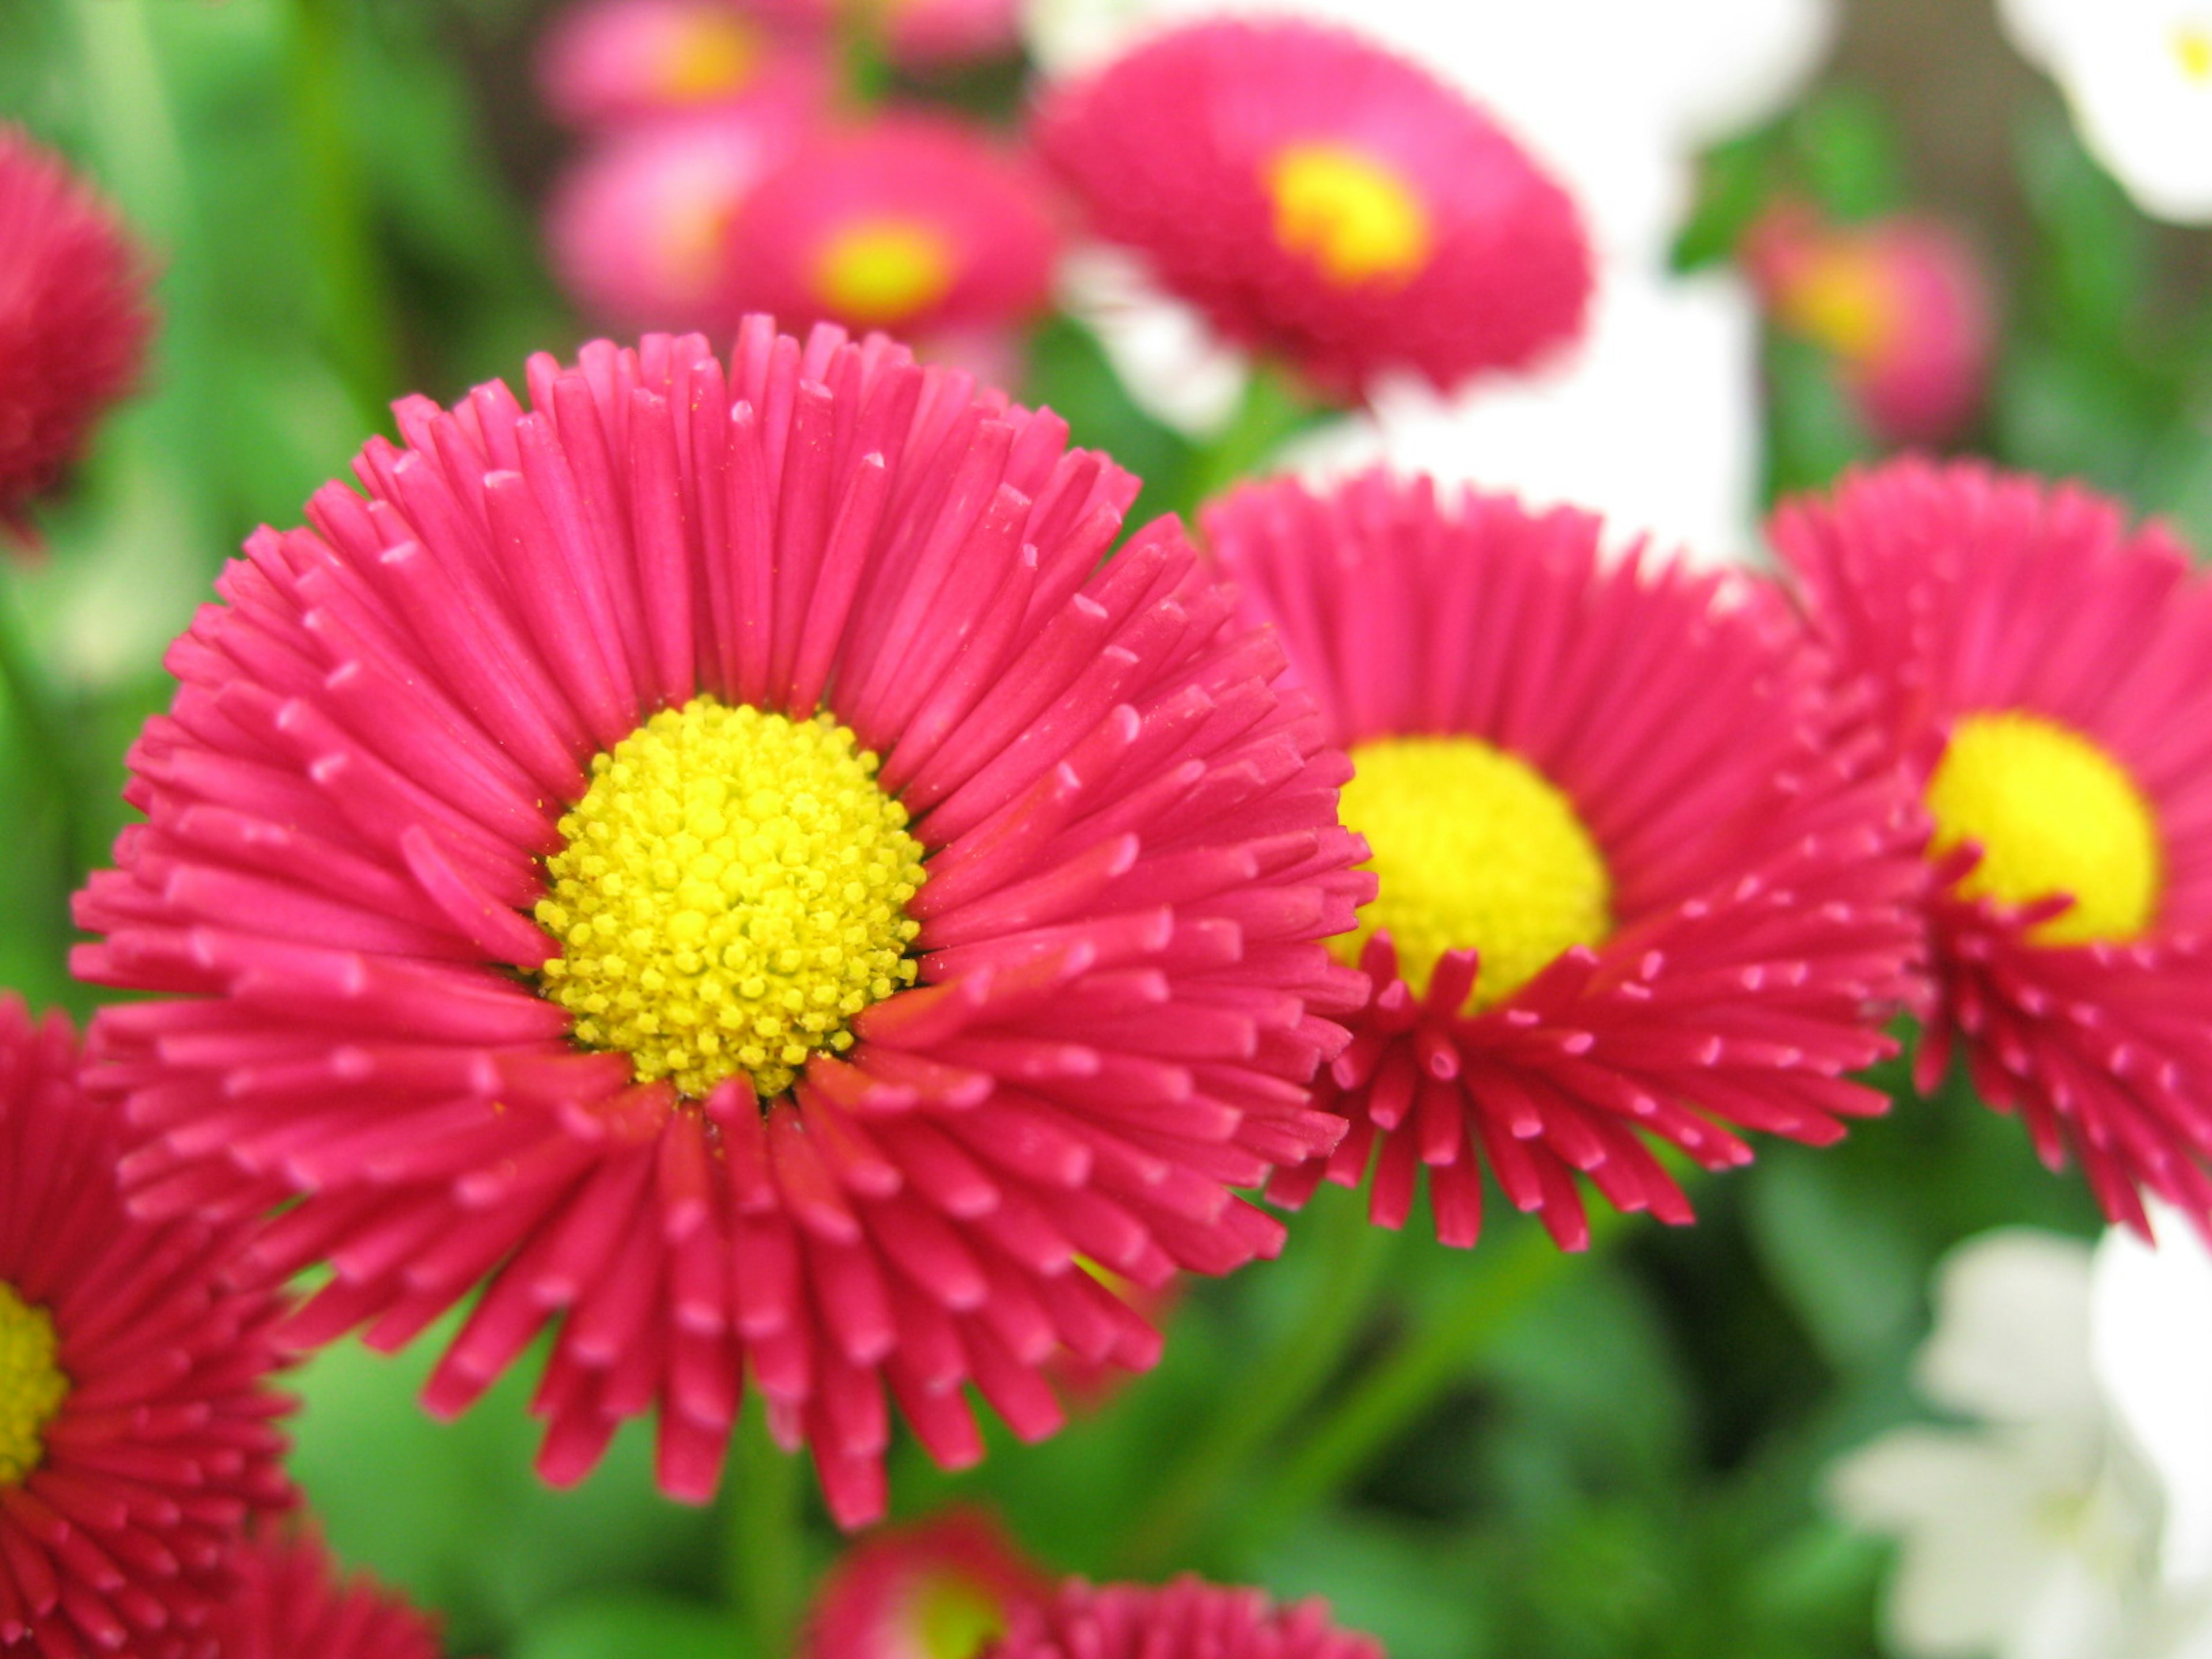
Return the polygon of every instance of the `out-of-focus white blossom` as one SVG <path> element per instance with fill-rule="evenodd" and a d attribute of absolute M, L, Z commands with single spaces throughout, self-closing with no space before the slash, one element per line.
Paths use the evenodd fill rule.
<path fill-rule="evenodd" d="M 1936 1287 L 1936 1329 L 1920 1355 L 1918 1382 L 1929 1401 L 1968 1420 L 1966 1427 L 1907 1427 L 1884 1436 L 1837 1467 L 1832 1489 L 1840 1508 L 1860 1525 L 1897 1536 L 1902 1547 L 1884 1612 L 1887 1645 L 1911 1659 L 2204 1659 L 2212 1655 L 2212 1612 L 2203 1505 L 2212 1475 L 2212 1439 L 2201 1428 L 2212 1368 L 2212 1259 L 2178 1217 L 2160 1216 L 2160 1252 L 2116 1232 L 2095 1253 L 2073 1241 L 2021 1228 L 1984 1236 L 1958 1248 L 1942 1267 Z"/>
<path fill-rule="evenodd" d="M 1411 380 L 1380 391 L 1370 410 L 1315 433 L 1281 458 L 1290 468 L 1325 477 L 1349 473 L 1384 459 L 1398 470 L 1516 492 L 1532 504 L 1571 503 L 1601 514 L 1616 543 L 1648 534 L 1662 550 L 1683 550 L 1701 561 L 1741 560 L 1753 544 L 1759 449 L 1756 313 L 1746 288 L 1726 272 L 1665 280 L 1623 266 L 1602 272 L 1586 337 L 1553 366 L 1525 379 L 1483 384 L 1449 400 Z"/>
<path fill-rule="evenodd" d="M 2146 212 L 2164 220 L 2191 224 L 2212 221 L 2212 0 L 1999 0 L 1999 13 L 2016 47 L 2060 83 L 2085 144 Z"/>

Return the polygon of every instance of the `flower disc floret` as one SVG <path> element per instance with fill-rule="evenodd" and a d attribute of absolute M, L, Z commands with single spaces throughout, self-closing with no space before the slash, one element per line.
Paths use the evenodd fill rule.
<path fill-rule="evenodd" d="M 1356 774 L 1340 797 L 1346 823 L 1367 839 L 1378 882 L 1377 898 L 1362 909 L 1358 932 L 1332 943 L 1342 958 L 1356 963 L 1372 934 L 1387 930 L 1404 980 L 1416 993 L 1426 993 L 1435 964 L 1449 951 L 1476 951 L 1481 962 L 1474 1006 L 1487 1006 L 1511 994 L 1570 947 L 1599 945 L 1611 931 L 1610 882 L 1603 860 L 1566 796 L 1520 758 L 1479 738 L 1418 736 L 1373 738 L 1350 750 Z"/>
<path fill-rule="evenodd" d="M 1849 477 L 1831 495 L 1785 503 L 1771 531 L 1840 683 L 1869 702 L 1870 733 L 1926 795 L 1936 824 L 1927 916 L 1938 992 L 1914 1060 L 1917 1083 L 1930 1093 L 1961 1054 L 1976 1092 L 1991 1107 L 2019 1115 L 2047 1164 L 2078 1162 L 2106 1215 L 2147 1232 L 2143 1194 L 2155 1194 L 2212 1226 L 2212 586 L 2172 532 L 2086 489 L 1972 465 L 1904 460 Z"/>
<path fill-rule="evenodd" d="M 1396 171 L 1352 145 L 1328 142 L 1295 142 L 1279 150 L 1266 167 L 1265 179 L 1274 204 L 1273 229 L 1277 240 L 1288 252 L 1310 259 L 1329 280 L 1346 286 L 1376 282 L 1400 285 L 1416 276 L 1429 257 L 1432 240 L 1428 214 L 1417 193 Z"/>
<path fill-rule="evenodd" d="M 1966 842 L 1981 849 L 1977 864 L 1958 884 L 1958 892 L 2020 908 L 2063 893 L 2073 903 L 2029 930 L 2033 941 L 2049 945 L 2130 940 L 2143 933 L 2154 916 L 2162 878 L 2159 830 L 2152 808 L 2124 766 L 2090 740 L 2051 720 L 2017 710 L 1968 714 L 1953 731 L 1928 786 L 1927 802 L 1935 823 L 1930 852 L 1939 856 Z"/>
<path fill-rule="evenodd" d="M 763 1097 L 782 1092 L 811 1054 L 849 1049 L 852 1017 L 915 981 L 915 965 L 904 952 L 920 929 L 905 908 L 924 880 L 920 843 L 906 831 L 907 811 L 873 781 L 880 763 L 827 714 L 803 721 L 703 696 L 656 714 L 637 732 L 592 760 L 592 785 L 558 825 L 564 846 L 546 861 L 550 890 L 533 913 L 563 950 L 540 969 L 549 995 L 573 1015 L 580 1043 L 629 1054 L 641 1083 L 665 1077 L 694 1098 L 742 1071 Z"/>
<path fill-rule="evenodd" d="M 466 1304 L 425 1395 L 450 1416 L 538 1346 L 547 1480 L 581 1479 L 626 1419 L 656 1414 L 661 1486 L 695 1501 L 714 1491 L 744 1389 L 757 1387 L 781 1443 L 811 1449 L 833 1514 L 854 1526 L 881 1513 L 893 1409 L 947 1466 L 982 1455 L 976 1401 L 1033 1440 L 1062 1421 L 1049 1375 L 1065 1357 L 1143 1370 L 1160 1337 L 1114 1285 L 1228 1271 L 1279 1246 L 1281 1224 L 1233 1193 L 1328 1146 L 1341 1130 L 1305 1093 L 1361 986 L 1325 945 L 1373 892 L 1335 802 L 1348 772 L 1268 636 L 1234 623 L 1235 601 L 1171 522 L 1117 542 L 1137 481 L 1035 412 L 880 337 L 787 337 L 756 317 L 722 359 L 696 336 L 532 360 L 529 403 L 492 384 L 449 410 L 415 398 L 398 405 L 404 447 L 379 440 L 308 505 L 313 529 L 258 533 L 170 655 L 177 697 L 135 746 L 131 796 L 145 813 L 80 897 L 82 975 L 161 994 L 102 1011 L 93 1085 L 124 1098 L 144 1139 L 125 1172 L 137 1204 L 257 1218 L 248 1270 L 276 1282 L 330 1265 L 288 1334 L 307 1346 L 359 1327 L 389 1350 Z"/>
<path fill-rule="evenodd" d="M 42 1432 L 68 1396 L 69 1382 L 57 1363 L 57 1340 L 51 1316 L 42 1308 L 27 1306 L 10 1285 L 0 1281 L 0 1488 L 18 1483 L 40 1463 L 44 1452 Z"/>
<path fill-rule="evenodd" d="M 1371 842 L 1379 894 L 1361 915 L 1369 999 L 1316 1096 L 1349 1125 L 1337 1152 L 1275 1178 L 1269 1195 L 1300 1204 L 1323 1178 L 1352 1187 L 1371 1176 L 1370 1217 L 1392 1227 L 1409 1218 L 1424 1170 L 1438 1237 L 1471 1245 L 1480 1231 L 1485 1171 L 1569 1249 L 1589 1236 L 1580 1179 L 1616 1207 L 1686 1222 L 1691 1208 L 1646 1136 L 1717 1170 L 1752 1157 L 1745 1130 L 1824 1144 L 1887 1098 L 1847 1075 L 1894 1050 L 1880 1024 L 1918 991 L 1919 821 L 1905 781 L 1853 742 L 1808 641 L 1772 592 L 1745 576 L 1602 553 L 1599 521 L 1570 509 L 1534 514 L 1509 497 L 1454 492 L 1371 472 L 1323 495 L 1289 481 L 1242 488 L 1203 510 L 1205 530 L 1253 617 L 1279 627 L 1294 667 L 1358 769 L 1342 802 L 1346 823 Z"/>

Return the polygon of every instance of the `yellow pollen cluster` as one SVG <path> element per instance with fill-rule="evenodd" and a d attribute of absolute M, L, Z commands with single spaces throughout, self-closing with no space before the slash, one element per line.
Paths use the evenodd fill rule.
<path fill-rule="evenodd" d="M 1984 848 L 1982 861 L 1960 885 L 1961 892 L 2016 906 L 2067 892 L 2076 901 L 2069 910 L 2039 925 L 2030 936 L 2039 944 L 2057 945 L 2133 939 L 2153 921 L 2162 884 L 2162 859 L 2156 819 L 2151 805 L 2125 768 L 2091 740 L 2044 716 L 2013 711 L 1971 714 L 1958 723 L 1927 788 L 1927 805 L 1936 823 L 1931 849 L 1939 855 L 1970 840 Z"/>
<path fill-rule="evenodd" d="M 824 245 L 813 268 L 815 288 L 826 311 L 851 325 L 878 326 L 899 324 L 939 302 L 951 289 L 957 270 L 956 252 L 945 233 L 931 224 L 902 216 L 860 219 L 839 229 Z"/>
<path fill-rule="evenodd" d="M 763 40 L 757 29 L 740 16 L 704 13 L 690 18 L 671 33 L 661 51 L 658 77 L 664 96 L 674 103 L 699 103 L 728 96 L 743 89 L 756 76 L 763 53 Z"/>
<path fill-rule="evenodd" d="M 784 1090 L 811 1054 L 849 1048 L 851 1017 L 914 981 L 916 966 L 903 952 L 920 929 L 903 909 L 925 879 L 922 847 L 906 830 L 907 811 L 873 781 L 878 761 L 829 714 L 802 721 L 702 696 L 678 710 L 664 710 L 592 763 L 593 782 L 559 826 L 565 845 L 547 860 L 548 890 L 534 915 L 564 950 L 541 970 L 544 992 L 571 1014 L 579 1042 L 631 1055 L 640 1082 L 665 1078 L 694 1098 L 742 1071 L 764 1098 Z"/>
<path fill-rule="evenodd" d="M 1887 268 L 1878 254 L 1865 249 L 1836 248 L 1821 252 L 1782 294 L 1778 308 L 1785 324 L 1847 359 L 1863 360 L 1878 356 L 1889 346 L 1901 328 L 1900 298 Z"/>
<path fill-rule="evenodd" d="M 2202 22 L 2191 21 L 2176 24 L 2171 34 L 2171 46 L 2186 79 L 2202 88 L 2212 88 L 2212 27 Z"/>
<path fill-rule="evenodd" d="M 1351 145 L 1312 140 L 1287 145 L 1272 157 L 1263 177 L 1273 205 L 1273 232 L 1284 249 L 1312 262 L 1330 282 L 1348 287 L 1375 282 L 1401 286 L 1418 274 L 1429 258 L 1432 239 L 1429 216 L 1419 195 L 1399 173 Z"/>
<path fill-rule="evenodd" d="M 1351 751 L 1357 775 L 1341 793 L 1342 818 L 1369 841 L 1379 888 L 1377 898 L 1361 910 L 1358 932 L 1332 941 L 1345 961 L 1354 962 L 1369 935 L 1387 928 L 1399 954 L 1401 975 L 1416 991 L 1425 991 L 1437 961 L 1447 950 L 1479 950 L 1480 973 L 1471 1006 L 1486 1008 L 1512 994 L 1573 945 L 1597 945 L 1611 933 L 1611 884 L 1605 862 L 1566 796 L 1521 759 L 1478 738 L 1451 736 L 1389 738 L 1356 745 Z"/>
<path fill-rule="evenodd" d="M 1008 1622 L 1003 1601 L 987 1587 L 952 1568 L 929 1571 L 917 1589 L 913 1616 L 924 1659 L 973 1659 L 1005 1632 Z"/>
<path fill-rule="evenodd" d="M 57 1363 L 58 1342 L 51 1316 L 44 1309 L 28 1306 L 9 1285 L 0 1281 L 0 1489 L 21 1483 L 38 1467 L 44 1455 L 42 1431 L 60 1408 L 69 1392 L 70 1382 Z"/>

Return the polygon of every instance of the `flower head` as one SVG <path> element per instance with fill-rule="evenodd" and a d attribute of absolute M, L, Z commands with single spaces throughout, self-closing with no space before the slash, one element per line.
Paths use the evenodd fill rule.
<path fill-rule="evenodd" d="M 437 1623 L 364 1575 L 341 1576 L 320 1536 L 311 1530 L 289 1533 L 264 1529 L 234 1550 L 230 1561 L 237 1579 L 215 1632 L 222 1659 L 440 1659 Z"/>
<path fill-rule="evenodd" d="M 1337 29 L 1286 21 L 1210 21 L 1169 32 L 1049 94 L 1035 122 L 1041 149 L 1079 198 L 1101 236 L 1141 250 L 1164 286 L 1197 304 L 1231 339 L 1279 352 L 1326 390 L 1358 395 L 1378 372 L 1407 368 L 1446 390 L 1483 371 L 1521 368 L 1577 331 L 1590 285 L 1588 251 L 1572 202 L 1467 100 L 1407 61 Z"/>
<path fill-rule="evenodd" d="M 1020 0 L 845 0 L 875 26 L 892 61 L 911 73 L 927 74 L 950 67 L 1013 56 L 1018 52 Z"/>
<path fill-rule="evenodd" d="M 1101 568 L 1137 482 L 1098 455 L 1065 450 L 1066 428 L 877 338 L 787 337 L 753 319 L 724 365 L 696 336 L 531 361 L 532 410 L 494 383 L 447 411 L 419 398 L 398 405 L 405 448 L 380 441 L 307 508 L 314 530 L 258 533 L 168 659 L 182 685 L 135 748 L 131 797 L 146 813 L 80 899 L 84 976 L 167 993 L 100 1016 L 98 1071 L 153 1139 L 127 1166 L 142 1207 L 285 1208 L 255 1252 L 273 1275 L 327 1259 L 335 1274 L 301 1316 L 302 1341 L 368 1322 L 371 1343 L 394 1347 L 483 1287 L 428 1385 L 433 1410 L 465 1407 L 551 1322 L 542 1472 L 579 1478 L 622 1420 L 658 1407 L 661 1484 L 682 1497 L 711 1492 L 747 1372 L 786 1445 L 811 1444 L 834 1513 L 853 1525 L 880 1512 L 888 1389 L 926 1447 L 951 1465 L 981 1454 L 966 1383 L 1030 1438 L 1060 1421 L 1040 1367 L 1061 1348 L 1149 1364 L 1158 1340 L 1077 1258 L 1144 1282 L 1231 1268 L 1279 1243 L 1279 1225 L 1229 1193 L 1334 1140 L 1300 1085 L 1344 1039 L 1322 1016 L 1357 997 L 1323 945 L 1371 889 L 1334 807 L 1345 769 L 1267 636 L 1245 632 L 1172 524 L 1144 532 Z"/>
<path fill-rule="evenodd" d="M 1330 1623 L 1327 1606 L 1318 1599 L 1279 1607 L 1260 1589 L 1217 1585 L 1188 1575 L 1159 1588 L 1127 1584 L 1091 1585 L 1080 1580 L 1066 1580 L 1049 1602 L 1020 1612 L 1003 1639 L 988 1650 L 987 1659 L 1383 1659 L 1382 1648 L 1372 1638 L 1341 1630 Z"/>
<path fill-rule="evenodd" d="M 1000 1636 L 1021 1610 L 1047 1601 L 1053 1585 L 987 1513 L 952 1510 L 914 1525 L 875 1532 L 847 1553 L 825 1579 L 817 1596 L 801 1648 L 801 1659 L 973 1659 Z"/>
<path fill-rule="evenodd" d="M 746 198 L 729 225 L 731 297 L 744 307 L 923 336 L 949 328 L 1024 323 L 1048 302 L 1057 240 L 1043 183 L 1025 160 L 1001 150 L 982 130 L 949 116 L 904 112 L 823 130 L 799 146 Z"/>
<path fill-rule="evenodd" d="M 1917 947 L 1915 822 L 1893 772 L 1867 767 L 1863 748 L 1834 741 L 1840 722 L 1801 634 L 1770 596 L 1745 580 L 1629 557 L 1607 565 L 1595 519 L 1567 509 L 1532 515 L 1510 497 L 1437 494 L 1373 473 L 1323 497 L 1288 482 L 1239 489 L 1204 512 L 1206 536 L 1255 615 L 1279 626 L 1293 666 L 1357 769 L 1342 798 L 1346 823 L 1369 840 L 1380 890 L 1347 941 L 1372 990 L 1319 1095 L 1352 1126 L 1334 1156 L 1277 1179 L 1273 1193 L 1301 1202 L 1323 1176 L 1351 1186 L 1374 1164 L 1371 1215 L 1383 1225 L 1402 1224 L 1425 1166 L 1439 1237 L 1474 1242 L 1486 1161 L 1508 1197 L 1574 1249 L 1588 1238 L 1577 1174 L 1619 1207 L 1687 1221 L 1684 1194 L 1643 1142 L 1652 1135 L 1711 1169 L 1748 1160 L 1742 1127 L 1820 1144 L 1842 1134 L 1841 1116 L 1881 1111 L 1886 1097 L 1843 1075 L 1893 1050 L 1878 1024 L 1910 993 Z"/>
<path fill-rule="evenodd" d="M 656 118 L 751 106 L 801 105 L 817 108 L 827 100 L 834 79 L 834 62 L 819 29 L 778 28 L 763 9 L 735 0 L 583 0 L 559 15 L 540 47 L 537 76 L 547 106 L 557 118 L 575 128 L 605 131 Z"/>
<path fill-rule="evenodd" d="M 1790 206 L 1771 212 L 1755 228 L 1747 248 L 1747 263 L 1768 310 L 1782 326 L 1824 347 L 1833 356 L 1863 420 L 1876 436 L 1889 443 L 1938 443 L 1954 438 L 1978 412 L 1987 386 L 1994 344 L 1993 309 L 1987 276 L 1963 240 L 1945 224 L 1902 215 L 1863 226 L 1825 225 L 1804 208 Z"/>
<path fill-rule="evenodd" d="M 1932 1090 L 1959 1049 L 1984 1102 L 2022 1116 L 2039 1152 L 2054 1168 L 2077 1158 L 2106 1214 L 2142 1227 L 2144 1190 L 2212 1222 L 2212 688 L 2203 671 L 2212 646 L 2212 590 L 2172 534 L 2155 523 L 2130 529 L 2119 506 L 2087 490 L 1964 464 L 1942 467 L 1910 459 L 1850 477 L 1830 497 L 1790 503 L 1776 517 L 1773 537 L 1842 675 L 1866 682 L 1880 738 L 1927 794 L 1939 882 L 1928 907 L 1939 994 L 1916 1060 L 1921 1088 Z"/>
<path fill-rule="evenodd" d="M 33 540 L 27 507 L 81 457 L 96 420 L 137 381 L 152 325 L 143 258 L 113 213 L 61 160 L 14 128 L 0 123 L 0 532 Z"/>
<path fill-rule="evenodd" d="M 546 233 L 553 272 L 580 309 L 595 319 L 623 327 L 734 328 L 744 313 L 732 295 L 730 228 L 748 192 L 798 141 L 803 125 L 793 111 L 720 111 L 655 122 L 610 136 L 579 159 L 556 185 L 547 210 Z"/>
<path fill-rule="evenodd" d="M 125 1212 L 115 1176 L 122 1146 L 116 1116 L 79 1090 L 76 1036 L 58 1015 L 33 1024 L 20 1000 L 0 999 L 0 1650 L 61 1659 L 122 1648 L 157 1659 L 202 1652 L 206 1626 L 233 1590 L 228 1556 L 250 1517 L 289 1502 L 276 1421 L 289 1403 L 265 1386 L 278 1358 L 270 1335 L 280 1310 L 272 1297 L 228 1289 L 220 1280 L 238 1237 L 190 1219 L 142 1222 Z"/>

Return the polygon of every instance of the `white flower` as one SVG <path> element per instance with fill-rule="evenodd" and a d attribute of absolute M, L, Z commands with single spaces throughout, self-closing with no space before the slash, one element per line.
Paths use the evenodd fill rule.
<path fill-rule="evenodd" d="M 2165 1227 L 2159 1255 L 2117 1233 L 2095 1255 L 2076 1242 L 2021 1229 L 1970 1240 L 1945 1260 L 1936 1286 L 1936 1328 L 1920 1355 L 1919 1385 L 1932 1401 L 1971 1421 L 1967 1427 L 1899 1429 L 1838 1465 L 1832 1486 L 1838 1507 L 1862 1525 L 1899 1538 L 1899 1565 L 1885 1607 L 1886 1644 L 1917 1659 L 2212 1659 L 2212 1609 L 2203 1533 L 2212 1510 L 2191 1518 L 2212 1480 L 2212 1443 L 2200 1425 L 2212 1366 L 2212 1261 L 2179 1223 Z"/>
<path fill-rule="evenodd" d="M 1753 543 L 1759 448 L 1755 309 L 1746 289 L 1729 273 L 1662 280 L 1623 267 L 1601 272 L 1587 335 L 1551 367 L 1521 380 L 1484 384 L 1449 400 L 1418 382 L 1393 383 L 1377 391 L 1371 410 L 1313 435 L 1281 458 L 1291 469 L 1324 476 L 1347 474 L 1384 459 L 1399 469 L 1516 493 L 1533 504 L 1571 503 L 1601 513 L 1615 543 L 1648 534 L 1662 550 L 1682 550 L 1704 561 L 1742 559 Z"/>
<path fill-rule="evenodd" d="M 2000 0 L 2000 14 L 2017 48 L 2059 82 L 2085 144 L 2147 214 L 2185 224 L 2212 221 L 2212 0 Z"/>

